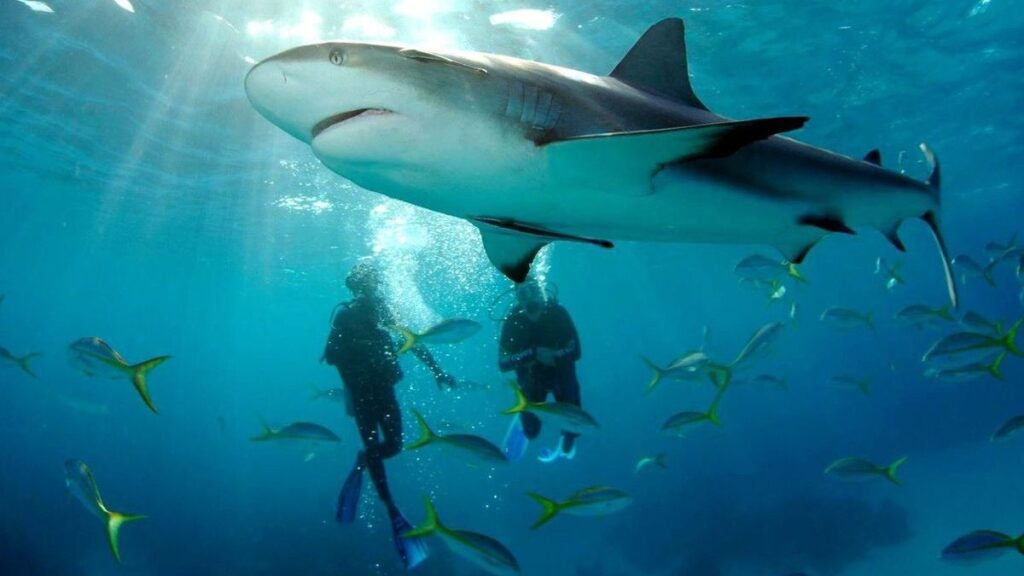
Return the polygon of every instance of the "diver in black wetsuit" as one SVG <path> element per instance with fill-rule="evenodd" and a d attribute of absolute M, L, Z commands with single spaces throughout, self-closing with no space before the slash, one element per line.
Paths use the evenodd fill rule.
<path fill-rule="evenodd" d="M 402 419 L 394 387 L 404 377 L 398 361 L 397 348 L 388 329 L 395 322 L 380 292 L 381 284 L 380 273 L 371 260 L 363 259 L 353 267 L 346 280 L 346 285 L 354 296 L 353 300 L 342 305 L 333 318 L 332 327 L 321 361 L 336 367 L 344 385 L 347 411 L 355 420 L 365 449 L 360 452 L 339 496 L 336 520 L 346 524 L 354 521 L 361 493 L 363 470 L 367 468 L 380 499 L 386 506 L 391 520 L 396 546 L 405 566 L 410 569 L 426 558 L 426 547 L 416 539 L 404 539 L 399 536 L 410 530 L 410 526 L 397 507 L 390 492 L 383 461 L 397 455 L 402 449 Z M 411 351 L 430 371 L 440 387 L 454 387 L 455 380 L 444 371 L 424 347 L 416 347 Z"/>
<path fill-rule="evenodd" d="M 515 370 L 518 384 L 529 402 L 544 402 L 550 392 L 556 401 L 581 406 L 580 388 L 575 366 L 581 355 L 581 351 L 577 332 L 573 322 L 566 309 L 553 298 L 548 296 L 536 280 L 530 279 L 516 287 L 517 304 L 505 319 L 502 327 L 499 345 L 499 367 L 502 372 Z M 529 440 L 535 438 L 540 433 L 541 421 L 533 414 L 524 411 L 512 422 L 505 441 L 505 451 L 510 460 L 519 459 L 525 451 Z M 543 462 L 552 462 L 559 458 L 574 458 L 577 434 L 563 430 L 557 447 L 553 450 L 545 450 L 539 458 Z"/>

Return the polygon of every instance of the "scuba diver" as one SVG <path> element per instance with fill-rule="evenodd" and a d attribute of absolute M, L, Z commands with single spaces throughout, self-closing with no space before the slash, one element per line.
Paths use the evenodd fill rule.
<path fill-rule="evenodd" d="M 580 389 L 575 365 L 582 355 L 576 328 L 566 309 L 533 277 L 515 287 L 516 304 L 503 322 L 499 344 L 499 367 L 502 372 L 515 371 L 518 385 L 529 402 L 544 402 L 550 392 L 556 401 L 577 406 L 581 404 Z M 537 437 L 541 428 L 541 421 L 533 413 L 523 412 L 514 419 L 505 437 L 504 450 L 509 460 L 519 459 L 525 453 L 529 440 Z M 548 464 L 560 458 L 571 459 L 575 456 L 575 445 L 578 434 L 563 429 L 555 450 L 545 449 L 537 459 Z"/>
<path fill-rule="evenodd" d="M 398 361 L 397 347 L 388 328 L 394 324 L 393 317 L 381 291 L 382 278 L 379 270 L 371 259 L 364 258 L 353 267 L 346 279 L 346 285 L 355 297 L 349 302 L 339 304 L 321 361 L 336 367 L 344 385 L 347 413 L 355 419 L 364 447 L 359 453 L 339 495 L 336 519 L 344 525 L 354 521 L 360 499 L 364 470 L 368 470 L 380 500 L 386 505 L 392 526 L 394 542 L 403 563 L 409 570 L 427 558 L 427 547 L 421 539 L 405 539 L 400 536 L 413 529 L 395 504 L 387 482 L 383 460 L 396 456 L 402 450 L 402 420 L 394 386 L 404 377 Z M 428 350 L 420 346 L 410 350 L 429 370 L 441 389 L 455 387 L 455 380 L 440 367 Z"/>

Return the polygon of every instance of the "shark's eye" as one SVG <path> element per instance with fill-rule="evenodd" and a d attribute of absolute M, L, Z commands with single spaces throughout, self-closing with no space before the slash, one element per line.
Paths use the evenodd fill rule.
<path fill-rule="evenodd" d="M 344 52 L 340 49 L 335 49 L 330 52 L 329 56 L 329 60 L 332 64 L 340 66 L 344 64 L 345 60 L 345 56 Z"/>

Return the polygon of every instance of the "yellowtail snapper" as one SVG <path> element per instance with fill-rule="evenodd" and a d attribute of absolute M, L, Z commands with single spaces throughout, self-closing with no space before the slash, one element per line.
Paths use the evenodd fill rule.
<path fill-rule="evenodd" d="M 677 431 L 682 428 L 691 425 L 701 423 L 706 421 L 716 425 L 721 425 L 718 414 L 718 408 L 725 391 L 729 386 L 725 385 L 720 387 L 713 400 L 710 406 L 706 412 L 694 411 L 685 411 L 677 413 L 669 417 L 664 423 L 661 428 L 662 431 Z"/>
<path fill-rule="evenodd" d="M 1024 534 L 1015 538 L 1009 535 L 997 531 L 987 530 L 976 530 L 958 538 L 948 545 L 942 552 L 942 560 L 953 563 L 969 563 L 996 558 L 1007 552 L 1015 551 L 1024 555 Z"/>
<path fill-rule="evenodd" d="M 501 576 L 519 575 L 520 571 L 518 562 L 512 553 L 498 541 L 486 535 L 474 532 L 449 528 L 442 524 L 433 504 L 429 499 L 425 499 L 426 517 L 423 523 L 401 536 L 408 539 L 435 536 L 439 538 L 457 555 L 465 559 L 490 574 Z"/>
<path fill-rule="evenodd" d="M 953 382 L 973 380 L 985 376 L 991 376 L 997 379 L 1002 379 L 1001 365 L 1008 353 L 1003 351 L 992 354 L 986 359 L 962 365 L 942 368 L 934 367 L 928 368 L 925 372 L 926 377 Z"/>
<path fill-rule="evenodd" d="M 403 335 L 404 341 L 398 352 L 402 354 L 421 344 L 454 344 L 462 341 L 476 334 L 481 328 L 480 324 L 472 320 L 455 318 L 444 320 L 423 332 L 418 334 L 403 326 L 392 327 Z"/>
<path fill-rule="evenodd" d="M 576 431 L 592 428 L 596 428 L 600 426 L 594 417 L 581 408 L 572 404 L 557 402 L 531 402 L 526 398 L 518 384 L 514 383 L 512 385 L 516 395 L 516 404 L 502 413 L 506 415 L 514 415 L 524 412 L 530 412 L 542 417 L 549 417 L 559 421 L 560 425 L 569 430 Z"/>
<path fill-rule="evenodd" d="M 992 322 L 977 312 L 971 311 L 967 311 L 960 320 L 961 325 L 971 331 L 991 335 L 997 337 L 1003 335 L 1003 323 L 999 321 Z"/>
<path fill-rule="evenodd" d="M 646 387 L 646 392 L 651 393 L 663 379 L 678 381 L 699 381 L 706 378 L 713 384 L 717 384 L 715 380 L 714 371 L 723 369 L 714 364 L 710 358 L 703 351 L 693 351 L 685 354 L 674 360 L 663 368 L 658 366 L 646 357 L 641 356 L 642 360 L 652 372 L 652 376 Z"/>
<path fill-rule="evenodd" d="M 407 446 L 406 450 L 415 450 L 430 445 L 437 445 L 449 448 L 455 451 L 472 456 L 476 459 L 493 464 L 506 463 L 507 459 L 502 450 L 482 437 L 466 434 L 438 434 L 431 429 L 425 419 L 419 412 L 414 410 L 413 412 L 419 425 L 421 435 L 419 439 Z"/>
<path fill-rule="evenodd" d="M 838 328 L 846 328 L 867 327 L 874 331 L 875 328 L 872 313 L 868 312 L 866 313 L 842 307 L 831 307 L 821 313 L 820 320 Z"/>
<path fill-rule="evenodd" d="M 315 423 L 305 422 L 297 422 L 278 428 L 273 428 L 264 422 L 262 425 L 263 429 L 262 433 L 249 439 L 254 442 L 271 441 L 294 440 L 320 442 L 339 442 L 340 438 L 330 430 L 325 427 Z"/>
<path fill-rule="evenodd" d="M 885 280 L 885 286 L 887 290 L 892 291 L 898 285 L 903 285 L 906 283 L 901 273 L 902 261 L 899 261 L 891 265 L 882 257 L 878 257 L 876 261 L 875 274 L 882 276 Z"/>
<path fill-rule="evenodd" d="M 866 396 L 870 396 L 870 392 L 871 378 L 860 378 L 844 375 L 829 377 L 828 384 L 833 387 L 847 389 L 856 389 Z"/>
<path fill-rule="evenodd" d="M 745 258 L 738 263 L 734 270 L 741 280 L 770 282 L 778 280 L 785 276 L 789 276 L 801 282 L 807 282 L 795 263 L 784 259 L 770 258 L 759 254 L 755 254 Z"/>
<path fill-rule="evenodd" d="M 114 379 L 128 377 L 147 407 L 154 413 L 159 413 L 150 396 L 147 381 L 147 376 L 150 371 L 172 357 L 170 356 L 158 356 L 136 364 L 130 364 L 115 350 L 106 342 L 98 337 L 88 337 L 77 340 L 69 345 L 72 363 L 76 366 L 87 376 L 101 376 Z"/>
<path fill-rule="evenodd" d="M 994 442 L 999 441 L 1008 440 L 1022 429 L 1024 429 L 1024 413 L 1010 418 L 997 430 L 992 435 L 990 440 Z"/>
<path fill-rule="evenodd" d="M 868 460 L 857 457 L 847 457 L 835 461 L 825 469 L 824 473 L 839 479 L 852 481 L 869 480 L 881 477 L 900 487 L 903 483 L 896 475 L 898 468 L 906 461 L 907 457 L 902 457 L 887 466 L 879 466 Z"/>
<path fill-rule="evenodd" d="M 895 314 L 894 319 L 903 324 L 920 328 L 938 325 L 947 322 L 953 322 L 954 318 L 951 313 L 949 306 L 935 307 L 917 304 L 905 307 Z"/>
<path fill-rule="evenodd" d="M 142 515 L 121 513 L 109 509 L 103 501 L 91 470 L 87 464 L 78 460 L 69 460 L 65 462 L 66 482 L 67 488 L 80 502 L 87 509 L 105 522 L 108 543 L 115 560 L 120 563 L 121 559 L 119 544 L 119 530 L 124 523 L 146 518 Z"/>
<path fill-rule="evenodd" d="M 977 358 L 986 356 L 993 351 L 1003 350 L 1017 356 L 1023 355 L 1016 343 L 1016 336 L 1024 320 L 1019 320 L 1006 333 L 1000 336 L 996 336 L 974 332 L 960 332 L 949 335 L 936 342 L 923 356 L 923 362 L 958 360 L 966 356 L 970 358 Z"/>
<path fill-rule="evenodd" d="M 639 473 L 648 468 L 655 467 L 662 469 L 667 469 L 665 453 L 660 453 L 654 456 L 648 456 L 640 458 L 637 462 L 634 469 L 634 473 Z"/>
<path fill-rule="evenodd" d="M 977 263 L 974 259 L 967 255 L 958 255 L 952 259 L 951 263 L 954 270 L 959 273 L 962 284 L 966 284 L 968 278 L 973 277 L 982 277 L 990 286 L 995 286 L 994 272 L 997 261 L 991 261 L 984 266 Z"/>
<path fill-rule="evenodd" d="M 0 345 L 0 359 L 15 365 L 24 372 L 33 378 L 38 379 L 38 377 L 32 369 L 29 363 L 30 360 L 41 355 L 41 353 L 32 352 L 19 357 L 12 354 L 5 348 Z"/>
<path fill-rule="evenodd" d="M 628 507 L 632 502 L 632 497 L 619 489 L 603 486 L 593 486 L 579 491 L 563 501 L 557 502 L 536 493 L 527 494 L 543 507 L 541 517 L 532 525 L 530 529 L 537 529 L 549 522 L 557 515 L 563 512 L 570 515 L 586 517 L 604 516 L 618 512 Z"/>

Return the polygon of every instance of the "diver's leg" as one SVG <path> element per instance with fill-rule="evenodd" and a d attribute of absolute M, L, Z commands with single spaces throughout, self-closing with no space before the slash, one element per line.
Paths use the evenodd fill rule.
<path fill-rule="evenodd" d="M 381 442 L 379 429 L 382 423 L 381 400 L 375 397 L 363 398 L 357 409 L 357 423 L 361 437 L 365 447 L 365 464 L 380 499 L 386 506 L 391 517 L 398 513 L 389 488 L 383 461 L 383 446 Z"/>
<path fill-rule="evenodd" d="M 387 459 L 396 456 L 401 452 L 403 443 L 402 432 L 402 422 L 401 413 L 393 387 L 380 402 L 379 406 L 380 414 L 380 424 L 383 435 L 383 439 L 380 445 L 381 459 Z"/>
<path fill-rule="evenodd" d="M 540 403 L 546 400 L 548 392 L 547 388 L 532 378 L 522 384 L 522 390 L 523 394 L 528 401 L 532 403 Z M 534 439 L 540 434 L 541 428 L 541 421 L 537 416 L 529 412 L 521 412 L 520 417 L 525 435 L 530 440 Z"/>
<path fill-rule="evenodd" d="M 553 393 L 556 401 L 581 407 L 581 399 L 579 382 L 577 378 L 575 376 L 556 383 L 553 388 Z M 570 431 L 562 430 L 562 440 L 561 449 L 563 453 L 571 458 L 574 454 L 575 442 L 579 434 Z"/>

